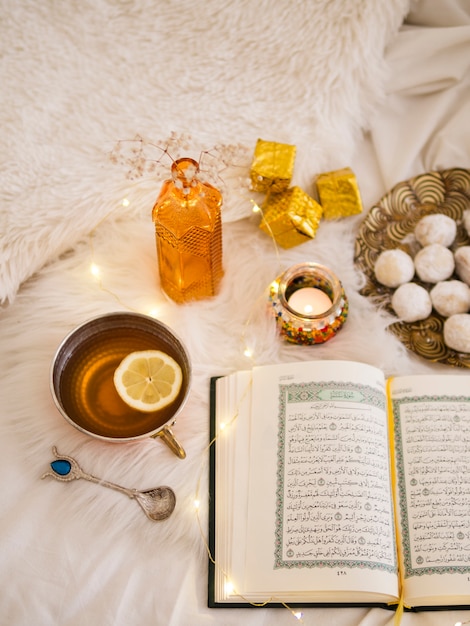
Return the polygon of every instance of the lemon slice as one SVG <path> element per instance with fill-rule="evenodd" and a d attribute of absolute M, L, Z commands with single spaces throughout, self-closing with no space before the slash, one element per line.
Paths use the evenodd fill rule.
<path fill-rule="evenodd" d="M 132 352 L 124 358 L 114 372 L 114 385 L 119 395 L 126 404 L 137 410 L 147 412 L 155 411 L 163 408 L 175 400 L 180 390 L 182 382 L 182 372 L 178 363 L 171 357 L 163 352 L 155 350 Z"/>

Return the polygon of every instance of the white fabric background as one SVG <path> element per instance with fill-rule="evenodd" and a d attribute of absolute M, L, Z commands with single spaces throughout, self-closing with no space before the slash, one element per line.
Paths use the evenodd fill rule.
<path fill-rule="evenodd" d="M 358 294 L 361 282 L 352 264 L 355 231 L 363 216 L 321 226 L 315 240 L 277 255 L 270 239 L 257 228 L 248 193 L 236 176 L 227 182 L 224 216 L 224 260 L 226 273 L 221 294 L 215 299 L 179 307 L 159 292 L 150 210 L 161 184 L 156 180 L 131 181 L 105 157 L 116 141 L 139 133 L 157 142 L 174 131 L 192 133 L 195 153 L 219 143 L 242 143 L 250 154 L 258 136 L 298 145 L 294 182 L 311 192 L 313 175 L 348 165 L 356 172 L 366 212 L 393 184 L 435 168 L 470 167 L 469 107 L 470 9 L 468 0 L 405 1 L 357 0 L 350 2 L 206 2 L 203 7 L 189 2 L 130 0 L 61 3 L 6 0 L 3 4 L 0 45 L 2 49 L 0 259 L 0 337 L 0 463 L 2 498 L 0 517 L 0 616 L 8 625 L 225 625 L 281 626 L 298 623 L 287 610 L 209 610 L 206 606 L 207 554 L 191 503 L 200 488 L 202 529 L 206 528 L 207 502 L 208 378 L 250 365 L 243 355 L 244 338 L 254 349 L 257 364 L 309 358 L 352 358 L 380 366 L 388 373 L 449 372 L 449 368 L 425 362 L 406 351 L 386 330 L 389 319 Z M 148 440 L 116 447 L 92 440 L 67 425 L 53 406 L 48 387 L 49 364 L 60 340 L 76 325 L 97 314 L 128 308 L 146 313 L 152 309 L 184 339 L 193 359 L 194 381 L 191 396 L 174 429 L 189 454 L 184 462 L 177 459 L 160 443 Z M 303 260 L 317 260 L 331 266 L 341 278 L 351 302 L 351 314 L 342 332 L 329 344 L 306 350 L 280 342 L 263 308 L 263 290 L 280 269 Z M 77 458 L 87 471 L 124 485 L 142 488 L 168 483 L 177 491 L 178 507 L 170 521 L 152 525 L 131 500 L 83 481 L 67 485 L 39 479 L 51 459 L 51 445 Z M 303 623 L 348 626 L 383 626 L 393 624 L 392 612 L 367 609 L 307 609 Z M 470 611 L 404 615 L 404 626 L 451 626 L 458 620 L 470 619 Z M 92 260 L 101 268 L 101 286 L 88 272 Z M 248 173 L 249 155 L 241 170 L 241 179 Z M 408 8 L 412 9 L 406 24 L 399 28 Z"/>

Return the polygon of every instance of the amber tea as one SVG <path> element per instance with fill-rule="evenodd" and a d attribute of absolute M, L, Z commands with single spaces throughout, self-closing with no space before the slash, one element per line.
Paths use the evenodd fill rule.
<path fill-rule="evenodd" d="M 190 369 L 189 361 L 183 347 L 167 327 L 153 319 L 135 314 L 116 314 L 100 317 L 80 327 L 63 342 L 56 355 L 52 380 L 52 388 L 58 405 L 65 417 L 80 429 L 95 436 L 120 440 L 136 438 L 154 434 L 174 417 L 185 401 L 189 387 Z M 132 352 L 142 350 L 160 350 L 172 356 L 180 365 L 183 375 L 183 382 L 178 396 L 173 403 L 156 412 L 142 412 L 128 406 L 119 396 L 113 382 L 114 371 L 125 356 Z"/>

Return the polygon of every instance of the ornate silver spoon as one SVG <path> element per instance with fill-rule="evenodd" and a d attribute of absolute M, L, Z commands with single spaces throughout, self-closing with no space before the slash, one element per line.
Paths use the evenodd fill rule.
<path fill-rule="evenodd" d="M 96 477 L 83 471 L 75 460 L 69 456 L 59 455 L 55 446 L 51 449 L 56 459 L 50 463 L 51 471 L 45 473 L 41 478 L 51 476 L 61 481 L 66 482 L 81 478 L 87 480 L 123 493 L 136 500 L 142 508 L 149 519 L 156 521 L 164 520 L 170 516 L 174 509 L 176 504 L 176 497 L 174 491 L 169 487 L 163 486 L 143 491 L 126 488 L 116 484 Z"/>

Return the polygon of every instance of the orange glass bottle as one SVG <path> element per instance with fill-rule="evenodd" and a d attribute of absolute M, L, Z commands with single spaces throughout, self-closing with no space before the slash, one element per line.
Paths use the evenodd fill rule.
<path fill-rule="evenodd" d="M 206 298 L 216 294 L 223 276 L 222 257 L 222 224 L 221 215 L 222 195 L 215 187 L 198 179 L 199 164 L 191 158 L 181 158 L 172 164 L 172 179 L 164 182 L 152 212 L 152 218 L 155 225 L 157 252 L 161 287 L 173 300 L 179 303 Z"/>

